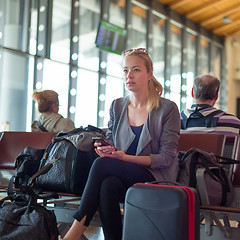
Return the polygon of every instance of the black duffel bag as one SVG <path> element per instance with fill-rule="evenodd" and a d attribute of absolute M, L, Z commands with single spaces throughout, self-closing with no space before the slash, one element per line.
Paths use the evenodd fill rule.
<path fill-rule="evenodd" d="M 59 197 L 56 193 L 52 193 L 38 194 L 35 190 L 31 185 L 27 185 L 21 186 L 21 189 L 13 189 L 13 183 L 11 178 L 9 183 L 8 190 L 8 196 L 4 198 L 0 201 L 0 240 L 21 240 L 25 239 L 44 240 L 57 240 L 59 235 L 56 217 L 54 211 L 46 209 L 45 207 L 37 203 L 38 199 L 46 200 Z M 35 177 L 30 177 L 33 183 L 37 177 L 45 172 L 49 170 L 49 166 L 45 166 L 44 171 L 39 171 L 35 173 Z"/>
<path fill-rule="evenodd" d="M 88 176 L 91 167 L 93 162 L 97 156 L 94 150 L 92 139 L 93 136 L 104 136 L 104 132 L 100 129 L 89 125 L 87 128 L 79 128 L 67 133 L 59 133 L 55 139 L 50 144 L 45 151 L 43 159 L 41 160 L 40 169 L 49 164 L 52 165 L 50 170 L 43 175 L 38 177 L 35 183 L 35 187 L 44 190 L 53 191 L 67 193 L 71 193 L 77 195 L 82 195 Z"/>
<path fill-rule="evenodd" d="M 53 211 L 49 210 L 35 202 L 32 197 L 26 194 L 15 194 L 6 197 L 0 201 L 0 240 L 21 240 L 25 239 L 44 240 L 57 240 L 59 233 L 58 231 L 56 217 Z"/>

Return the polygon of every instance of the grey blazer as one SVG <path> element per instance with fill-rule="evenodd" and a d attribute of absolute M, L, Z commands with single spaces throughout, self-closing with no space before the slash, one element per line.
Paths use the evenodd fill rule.
<path fill-rule="evenodd" d="M 148 169 L 153 175 L 157 181 L 166 180 L 175 181 L 177 176 L 178 168 L 177 149 L 180 130 L 180 118 L 179 111 L 175 103 L 160 96 L 159 100 L 160 104 L 158 109 L 153 109 L 148 115 L 147 121 L 144 123 L 136 152 L 136 155 L 149 156 L 151 157 L 152 163 Z M 112 102 L 110 109 L 110 119 L 108 125 L 107 137 L 109 141 L 111 141 L 117 149 L 126 152 L 131 144 L 135 137 L 134 133 L 132 131 L 128 121 L 127 110 L 129 102 L 129 96 L 117 99 Z"/>

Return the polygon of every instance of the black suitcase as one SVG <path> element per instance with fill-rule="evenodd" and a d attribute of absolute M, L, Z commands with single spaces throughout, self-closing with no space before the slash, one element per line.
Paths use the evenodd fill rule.
<path fill-rule="evenodd" d="M 199 199 L 194 189 L 188 187 L 171 185 L 149 184 L 142 184 L 138 183 L 128 189 L 125 200 L 123 234 L 123 240 L 147 240 L 145 239 L 154 240 L 200 240 L 200 233 Z"/>

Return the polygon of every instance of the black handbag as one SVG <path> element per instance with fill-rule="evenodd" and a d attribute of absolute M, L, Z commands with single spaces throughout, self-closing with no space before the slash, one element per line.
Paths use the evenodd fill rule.
<path fill-rule="evenodd" d="M 52 165 L 51 169 L 45 174 L 37 178 L 35 183 L 35 187 L 44 190 L 75 194 L 76 195 L 82 195 L 88 176 L 92 164 L 97 156 L 94 150 L 92 140 L 92 136 L 104 136 L 102 130 L 91 126 L 87 128 L 79 128 L 67 133 L 60 133 L 47 148 L 45 152 L 44 157 L 41 161 L 40 169 L 48 164 Z"/>

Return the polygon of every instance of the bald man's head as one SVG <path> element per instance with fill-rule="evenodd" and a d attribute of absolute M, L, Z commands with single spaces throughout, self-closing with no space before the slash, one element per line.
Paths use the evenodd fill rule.
<path fill-rule="evenodd" d="M 196 77 L 194 81 L 193 88 L 193 92 L 194 98 L 203 101 L 209 100 L 213 100 L 218 96 L 218 92 L 220 87 L 220 83 L 219 79 L 211 75 L 204 74 L 206 75 L 201 75 Z"/>

